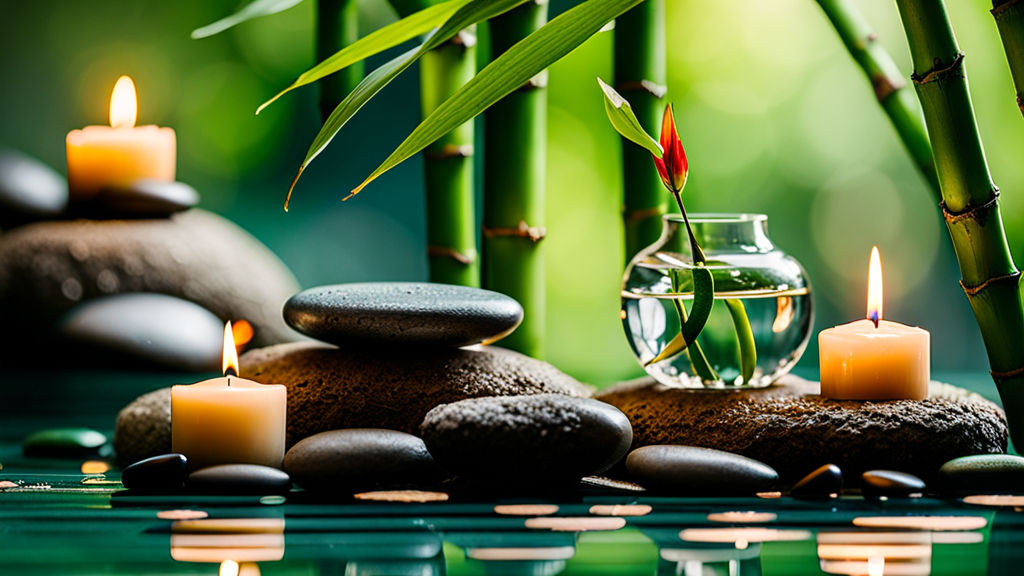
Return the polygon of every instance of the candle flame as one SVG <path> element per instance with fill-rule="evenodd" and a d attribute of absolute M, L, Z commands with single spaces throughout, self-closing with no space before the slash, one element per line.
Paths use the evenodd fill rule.
<path fill-rule="evenodd" d="M 131 128 L 135 126 L 137 115 L 137 99 L 135 86 L 131 78 L 125 75 L 120 77 L 115 84 L 110 101 L 109 118 L 111 126 L 115 128 Z"/>
<path fill-rule="evenodd" d="M 877 246 L 873 246 L 870 258 L 868 287 L 867 300 L 867 318 L 873 322 L 876 327 L 883 316 L 883 301 L 882 272 L 879 252 Z"/>
<path fill-rule="evenodd" d="M 885 564 L 885 556 L 869 556 L 867 563 L 869 576 L 883 576 Z"/>
<path fill-rule="evenodd" d="M 222 368 L 225 376 L 232 375 L 238 376 L 239 372 L 238 365 L 239 365 L 237 351 L 234 341 L 232 326 L 230 320 L 225 325 L 223 345 Z"/>

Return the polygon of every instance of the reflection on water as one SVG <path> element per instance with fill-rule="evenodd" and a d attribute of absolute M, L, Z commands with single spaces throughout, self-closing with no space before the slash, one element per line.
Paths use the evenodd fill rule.
<path fill-rule="evenodd" d="M 278 561 L 283 559 L 285 548 L 285 522 L 283 518 L 244 518 L 214 519 L 177 520 L 171 525 L 170 554 L 174 560 L 182 562 L 199 562 L 220 563 L 222 575 L 226 569 L 229 575 L 233 563 Z M 233 576 L 240 574 L 236 563 Z"/>
<path fill-rule="evenodd" d="M 885 575 L 927 575 L 931 573 L 932 545 L 931 534 L 927 532 L 863 532 L 820 532 L 817 538 L 817 553 L 821 563 L 821 570 L 827 574 L 880 576 Z"/>

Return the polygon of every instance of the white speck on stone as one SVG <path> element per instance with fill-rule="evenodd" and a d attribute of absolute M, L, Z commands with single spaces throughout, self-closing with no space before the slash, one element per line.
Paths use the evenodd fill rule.
<path fill-rule="evenodd" d="M 67 278 L 61 285 L 61 292 L 67 300 L 76 301 L 80 300 L 83 294 L 83 289 L 81 284 L 75 278 Z"/>
<path fill-rule="evenodd" d="M 109 294 L 115 292 L 119 286 L 119 279 L 115 273 L 108 269 L 103 269 L 97 276 L 96 283 L 97 287 L 101 292 Z"/>
<path fill-rule="evenodd" d="M 90 249 L 88 244 L 81 240 L 75 240 L 70 243 L 68 250 L 71 256 L 77 261 L 84 261 L 90 256 Z"/>

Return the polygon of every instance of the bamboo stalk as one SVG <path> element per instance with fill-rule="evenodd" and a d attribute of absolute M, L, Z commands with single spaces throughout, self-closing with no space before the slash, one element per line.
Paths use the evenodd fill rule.
<path fill-rule="evenodd" d="M 424 169 L 427 212 L 427 246 L 430 281 L 478 287 L 481 283 L 476 237 L 477 232 L 474 196 L 474 125 L 470 120 L 442 137 L 424 151 Z M 441 46 L 425 54 L 421 60 L 421 110 L 424 118 L 475 75 L 476 67 L 476 36 L 468 30 L 460 33 Z"/>
<path fill-rule="evenodd" d="M 317 0 L 317 62 L 322 62 L 339 50 L 358 40 L 358 11 L 357 0 Z M 320 81 L 320 94 L 319 105 L 322 119 L 326 120 L 334 109 L 358 84 L 362 80 L 364 73 L 364 62 L 358 62 L 335 74 L 328 76 Z"/>
<path fill-rule="evenodd" d="M 1020 111 L 1024 116 L 1024 0 L 993 0 L 993 8 L 992 13 L 997 25 L 1004 47 L 1013 80 L 1015 85 L 1017 102 Z"/>
<path fill-rule="evenodd" d="M 640 124 L 649 129 L 660 126 L 663 106 L 660 101 L 666 92 L 665 23 L 665 0 L 648 0 L 616 19 L 614 58 L 614 82 L 616 90 L 629 101 Z M 622 151 L 623 177 L 623 218 L 625 238 L 625 258 L 627 262 L 641 249 L 657 240 L 661 234 L 662 217 L 670 208 L 657 172 L 653 168 L 650 154 L 642 148 L 623 142 Z"/>
<path fill-rule="evenodd" d="M 877 35 L 853 0 L 817 0 L 820 6 L 830 21 L 853 58 L 867 76 L 873 87 L 875 96 L 896 130 L 906 149 L 926 179 L 937 200 L 941 200 L 941 192 L 936 173 L 932 150 L 924 123 L 918 108 L 914 93 L 908 88 L 891 56 L 877 40 Z"/>
<path fill-rule="evenodd" d="M 987 351 L 993 378 L 999 390 L 1012 436 L 1017 446 L 1024 446 L 1024 313 L 1019 285 L 1020 274 L 1012 261 L 999 211 L 998 190 L 991 179 L 969 95 L 963 54 L 957 45 L 944 3 L 938 0 L 896 0 L 911 49 L 915 71 L 912 77 L 923 108 L 943 197 L 943 211 L 962 274 L 961 283 L 976 317 Z"/>
<path fill-rule="evenodd" d="M 485 111 L 485 149 L 483 267 L 484 287 L 504 293 L 518 300 L 524 307 L 524 320 L 517 330 L 501 344 L 537 358 L 543 357 L 546 310 L 545 282 L 542 240 L 546 232 L 543 226 L 546 167 L 546 71 Z M 522 5 L 490 21 L 491 53 L 493 59 L 543 25 L 547 19 L 547 1 L 534 1 Z"/>

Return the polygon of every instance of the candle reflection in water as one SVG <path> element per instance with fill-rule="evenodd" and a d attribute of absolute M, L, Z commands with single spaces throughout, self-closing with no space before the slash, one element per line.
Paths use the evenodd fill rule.
<path fill-rule="evenodd" d="M 258 518 L 212 519 L 204 519 L 175 521 L 171 526 L 170 553 L 175 561 L 212 563 L 278 561 L 284 557 L 285 544 L 284 535 L 285 522 L 283 518 Z M 239 574 L 246 573 L 240 570 Z"/>

